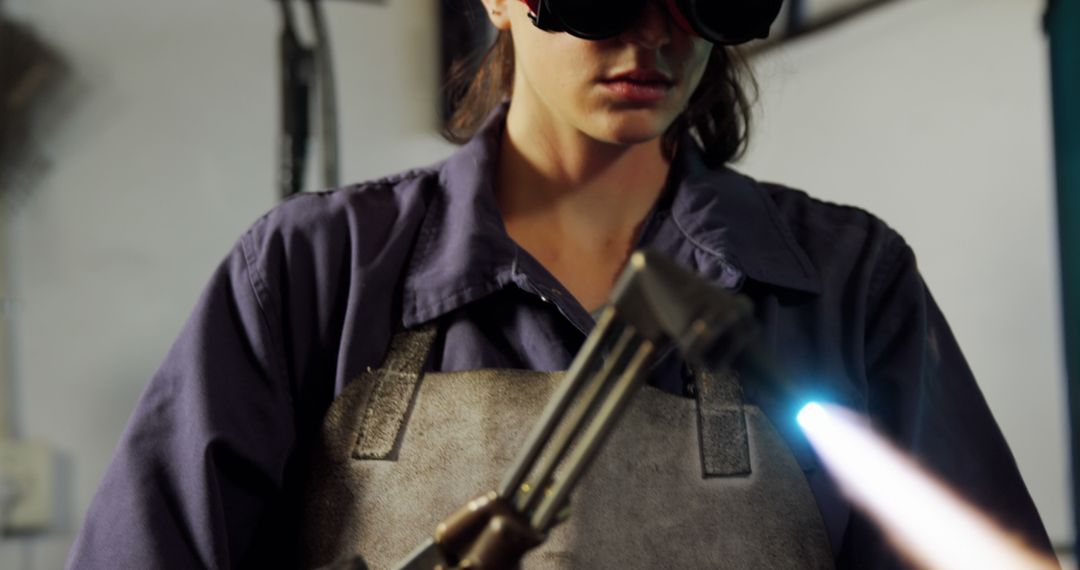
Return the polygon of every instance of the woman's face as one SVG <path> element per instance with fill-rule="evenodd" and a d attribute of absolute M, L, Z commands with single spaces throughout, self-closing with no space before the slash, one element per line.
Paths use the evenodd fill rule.
<path fill-rule="evenodd" d="M 522 0 L 484 0 L 495 26 L 511 31 L 515 52 L 514 106 L 523 106 L 541 128 L 572 129 L 601 141 L 618 144 L 635 144 L 659 137 L 685 109 L 704 72 L 712 46 L 707 40 L 689 34 L 676 24 L 660 0 L 650 1 L 635 25 L 616 37 L 598 41 L 583 40 L 566 33 L 550 33 L 536 28 L 528 18 L 528 8 Z"/>

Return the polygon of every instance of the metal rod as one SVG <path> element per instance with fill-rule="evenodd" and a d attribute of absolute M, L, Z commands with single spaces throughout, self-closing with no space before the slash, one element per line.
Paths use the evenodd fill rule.
<path fill-rule="evenodd" d="M 309 100 L 312 76 L 310 51 L 302 45 L 296 32 L 296 27 L 289 0 L 279 0 L 282 17 L 282 27 L 279 38 L 280 101 L 281 117 L 278 145 L 279 162 L 277 184 L 281 198 L 286 198 L 302 190 L 307 152 L 309 125 Z"/>
<path fill-rule="evenodd" d="M 499 497 L 510 498 L 515 493 L 532 467 L 536 459 L 561 418 L 572 401 L 572 397 L 589 377 L 588 372 L 594 368 L 600 357 L 598 348 L 607 338 L 615 322 L 615 309 L 609 306 L 604 311 L 573 362 L 557 392 L 547 405 L 540 419 L 534 427 L 519 455 L 498 488 Z"/>
<path fill-rule="evenodd" d="M 289 0 L 278 0 L 278 3 L 281 9 L 283 26 L 289 33 L 295 35 L 295 21 L 293 17 L 292 12 L 289 6 Z"/>
<path fill-rule="evenodd" d="M 339 186 L 339 144 L 336 87 L 336 82 L 332 57 L 332 47 L 328 28 L 320 0 L 308 0 L 315 37 L 314 53 L 316 72 L 316 83 L 319 99 L 319 121 L 320 143 L 322 154 L 322 164 L 323 184 L 327 189 Z"/>
<path fill-rule="evenodd" d="M 545 447 L 549 453 L 540 456 L 540 463 L 534 469 L 528 483 L 520 488 L 515 497 L 515 504 L 520 512 L 527 513 L 534 509 L 543 496 L 542 490 L 547 487 L 559 464 L 570 450 L 575 438 L 581 431 L 590 412 L 597 408 L 601 395 L 611 391 L 613 380 L 619 378 L 616 374 L 633 345 L 641 340 L 633 328 L 626 326 L 599 372 L 591 377 L 576 405 L 556 421 L 558 428 Z"/>
<path fill-rule="evenodd" d="M 644 340 L 623 374 L 584 434 L 581 440 L 567 461 L 567 469 L 562 478 L 544 491 L 544 499 L 531 519 L 532 527 L 546 533 L 578 479 L 589 465 L 618 419 L 624 411 L 632 396 L 640 385 L 649 359 L 655 348 L 652 342 Z"/>
<path fill-rule="evenodd" d="M 13 381 L 14 377 L 11 357 L 15 353 L 11 349 L 13 321 L 10 296 L 8 285 L 10 283 L 8 269 L 9 252 L 8 245 L 9 226 L 0 223 L 0 442 L 15 437 L 15 405 L 13 395 Z M 12 214 L 0 202 L 0 216 L 6 218 Z"/>

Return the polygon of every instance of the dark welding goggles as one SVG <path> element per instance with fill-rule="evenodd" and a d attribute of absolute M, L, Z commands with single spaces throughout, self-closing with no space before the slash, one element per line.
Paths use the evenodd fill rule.
<path fill-rule="evenodd" d="M 717 45 L 733 45 L 768 36 L 770 27 L 780 11 L 782 0 L 660 0 L 665 3 L 674 21 L 689 33 L 698 35 Z M 522 0 L 530 8 L 530 18 L 539 29 L 552 32 L 566 32 L 581 39 L 598 40 L 614 37 L 627 30 L 638 21 L 647 3 L 655 0 Z"/>

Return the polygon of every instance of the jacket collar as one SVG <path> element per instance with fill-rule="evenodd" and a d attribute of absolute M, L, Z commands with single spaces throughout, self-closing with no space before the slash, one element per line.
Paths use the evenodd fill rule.
<path fill-rule="evenodd" d="M 714 274 L 713 264 L 730 264 L 749 279 L 777 287 L 817 294 L 821 292 L 819 275 L 804 250 L 800 247 L 765 187 L 754 179 L 726 167 L 711 169 L 707 166 L 703 153 L 693 139 L 687 135 L 683 141 L 676 162 L 678 181 L 671 202 L 671 221 L 685 240 L 695 245 L 700 252 L 699 273 L 709 276 Z"/>
<path fill-rule="evenodd" d="M 639 246 L 653 248 L 722 285 L 736 289 L 744 278 L 779 287 L 819 294 L 819 276 L 803 250 L 798 246 L 776 207 L 761 184 L 728 168 L 709 169 L 696 143 L 686 137 L 667 188 L 644 227 Z M 403 284 L 403 324 L 407 327 L 429 321 L 520 281 L 520 258 L 524 254 L 507 234 L 495 201 L 493 186 L 508 104 L 501 104 L 471 140 L 438 166 L 438 186 L 422 223 Z"/>

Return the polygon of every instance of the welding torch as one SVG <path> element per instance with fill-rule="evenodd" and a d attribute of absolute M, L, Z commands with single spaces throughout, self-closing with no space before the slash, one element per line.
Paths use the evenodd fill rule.
<path fill-rule="evenodd" d="M 497 489 L 476 499 L 437 525 L 435 533 L 395 568 L 402 570 L 465 568 L 516 568 L 527 551 L 542 543 L 549 530 L 569 516 L 568 503 L 570 493 L 595 458 L 656 360 L 670 349 L 676 349 L 687 362 L 715 369 L 728 365 L 750 344 L 756 330 L 751 301 L 714 285 L 654 251 L 641 251 L 633 253 L 597 323 Z"/>

